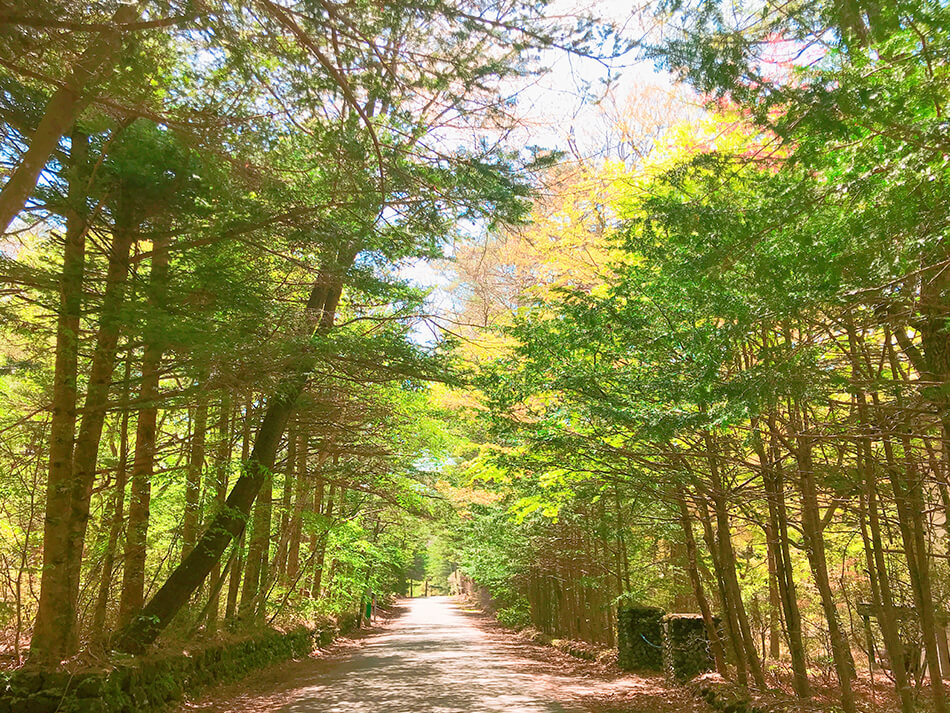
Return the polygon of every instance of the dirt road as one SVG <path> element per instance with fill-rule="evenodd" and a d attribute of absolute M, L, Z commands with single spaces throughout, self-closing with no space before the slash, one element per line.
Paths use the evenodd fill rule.
<path fill-rule="evenodd" d="M 213 713 L 469 713 L 578 713 L 584 711 L 600 713 L 681 713 L 707 710 L 697 701 L 679 691 L 666 688 L 659 679 L 622 675 L 586 662 L 580 662 L 550 648 L 535 646 L 496 627 L 487 618 L 467 613 L 446 596 L 403 601 L 404 612 L 369 637 L 338 647 L 327 656 L 279 665 L 234 684 L 210 691 L 206 700 L 186 706 L 183 710 Z"/>

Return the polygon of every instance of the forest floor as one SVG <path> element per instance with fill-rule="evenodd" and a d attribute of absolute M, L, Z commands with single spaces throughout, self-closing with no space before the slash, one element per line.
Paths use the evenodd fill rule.
<path fill-rule="evenodd" d="M 202 699 L 185 704 L 180 711 L 214 713 L 475 713 L 707 713 L 709 706 L 684 690 L 666 686 L 661 677 L 624 674 L 614 668 L 577 659 L 550 647 L 533 644 L 496 624 L 490 617 L 464 608 L 448 597 L 401 600 L 390 618 L 350 639 L 341 640 L 327 650 L 300 661 L 287 662 L 265 669 L 238 681 L 208 690 Z"/>

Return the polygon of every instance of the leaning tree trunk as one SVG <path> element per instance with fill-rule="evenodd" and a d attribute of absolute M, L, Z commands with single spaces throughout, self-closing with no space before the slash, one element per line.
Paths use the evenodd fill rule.
<path fill-rule="evenodd" d="M 301 355 L 293 371 L 283 379 L 267 402 L 251 455 L 227 499 L 225 508 L 212 521 L 191 553 L 171 574 L 140 615 L 119 633 L 115 644 L 120 650 L 130 653 L 140 652 L 152 643 L 194 593 L 221 558 L 229 543 L 243 532 L 253 503 L 268 473 L 272 471 L 280 441 L 290 416 L 310 374 L 316 365 L 316 356 L 308 350 Z M 307 316 L 316 333 L 322 335 L 331 331 L 343 285 L 343 271 L 349 268 L 355 258 L 356 246 L 342 251 L 332 268 L 319 271 L 307 305 Z"/>
<path fill-rule="evenodd" d="M 107 79 L 114 69 L 121 44 L 121 25 L 133 22 L 139 15 L 137 4 L 121 4 L 104 30 L 96 34 L 94 43 L 80 56 L 63 82 L 52 94 L 37 128 L 29 140 L 29 147 L 0 193 L 0 233 L 4 233 L 25 204 L 36 185 L 40 175 L 65 132 L 93 96 L 93 87 Z M 41 643 L 40 652 L 45 644 Z"/>
<path fill-rule="evenodd" d="M 727 671 L 725 653 L 716 623 L 707 599 L 697 564 L 699 557 L 698 550 L 692 527 L 692 521 L 685 498 L 681 496 L 677 498 L 680 518 L 680 523 L 684 533 L 687 552 L 687 564 L 690 578 L 698 605 L 700 609 L 717 670 L 720 674 L 725 675 Z"/>

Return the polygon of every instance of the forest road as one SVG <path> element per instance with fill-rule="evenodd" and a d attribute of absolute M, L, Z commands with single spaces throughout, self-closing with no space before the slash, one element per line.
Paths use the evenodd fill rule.
<path fill-rule="evenodd" d="M 570 710 L 547 699 L 536 676 L 513 665 L 512 657 L 499 648 L 463 614 L 448 596 L 406 600 L 406 613 L 344 660 L 315 676 L 308 687 L 298 691 L 299 698 L 280 709 L 285 713 L 560 713 Z"/>
<path fill-rule="evenodd" d="M 711 713 L 707 705 L 684 689 L 667 686 L 660 675 L 650 676 L 624 673 L 615 667 L 578 660 L 552 647 L 537 645 L 500 626 L 491 618 L 446 596 L 401 600 L 395 608 L 396 615 L 370 631 L 359 633 L 352 639 L 341 639 L 328 650 L 304 659 L 279 663 L 238 680 L 206 691 L 203 700 L 186 702 L 178 713 Z"/>

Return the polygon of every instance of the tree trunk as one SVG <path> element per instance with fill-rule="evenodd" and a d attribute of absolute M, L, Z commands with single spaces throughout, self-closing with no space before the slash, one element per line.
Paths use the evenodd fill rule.
<path fill-rule="evenodd" d="M 224 504 L 227 492 L 227 485 L 231 446 L 229 425 L 231 407 L 229 398 L 225 395 L 221 401 L 219 415 L 216 428 L 217 434 L 214 459 L 213 476 L 214 508 L 212 517 L 216 516 Z M 209 632 L 214 631 L 217 625 L 219 610 L 220 591 L 223 584 L 220 580 L 222 576 L 220 562 L 212 570 L 209 585 L 209 599 L 207 617 L 207 628 Z M 234 567 L 235 556 L 230 567 Z"/>
<path fill-rule="evenodd" d="M 745 688 L 748 684 L 748 669 L 746 663 L 745 654 L 737 619 L 731 596 L 726 587 L 722 566 L 720 562 L 719 548 L 712 525 L 704 493 L 701 493 L 699 512 L 703 528 L 704 540 L 712 561 L 714 571 L 730 646 L 736 664 L 737 682 Z"/>
<path fill-rule="evenodd" d="M 846 319 L 851 367 L 851 374 L 861 432 L 856 442 L 855 451 L 856 470 L 863 480 L 867 500 L 861 497 L 859 514 L 862 537 L 864 541 L 872 602 L 883 637 L 901 707 L 902 713 L 912 713 L 915 709 L 914 697 L 905 664 L 904 647 L 900 637 L 899 622 L 894 605 L 882 539 L 874 471 L 872 422 L 869 411 L 866 387 L 873 379 L 873 370 L 870 365 L 865 344 L 859 337 L 850 313 Z"/>
<path fill-rule="evenodd" d="M 129 265 L 129 259 L 134 232 L 127 204 L 119 213 L 114 227 L 98 330 L 79 430 L 73 446 L 72 461 L 68 476 L 62 473 L 63 480 L 52 484 L 57 493 L 53 507 L 47 510 L 45 523 L 44 564 L 39 603 L 30 658 L 36 663 L 54 664 L 76 651 L 78 646 L 77 616 L 81 564 L 91 496 L 97 468 L 98 451 L 110 392 Z"/>
<path fill-rule="evenodd" d="M 776 535 L 771 523 L 767 521 L 765 529 L 767 544 L 767 558 L 769 578 L 768 648 L 768 656 L 774 661 L 780 658 L 781 617 L 779 612 L 781 606 L 778 588 L 778 559 Z"/>
<path fill-rule="evenodd" d="M 323 584 L 323 578 L 325 563 L 326 547 L 334 511 L 335 486 L 332 482 L 326 496 L 327 503 L 325 507 L 322 503 L 323 497 L 322 487 L 319 493 L 321 502 L 317 502 L 315 493 L 314 511 L 325 516 L 319 520 L 324 529 L 319 534 L 314 533 L 311 538 L 311 548 L 316 554 L 310 588 L 311 597 L 316 598 L 321 596 L 321 588 Z"/>
<path fill-rule="evenodd" d="M 70 516 L 71 468 L 77 409 L 78 348 L 85 258 L 86 212 L 85 177 L 88 160 L 88 136 L 75 129 L 72 133 L 66 217 L 67 221 L 60 288 L 56 338 L 53 392 L 51 406 L 48 480 L 46 498 L 43 558 L 44 586 L 41 590 L 39 609 L 31 643 L 31 659 L 39 663 L 54 664 L 74 652 L 77 640 L 75 629 L 75 609 L 54 582 L 66 585 L 68 580 L 62 575 L 67 567 L 66 556 L 69 550 L 61 539 L 68 533 L 64 525 Z"/>
<path fill-rule="evenodd" d="M 697 565 L 699 554 L 692 528 L 692 520 L 685 500 L 681 495 L 677 500 L 680 516 L 680 523 L 683 530 L 686 544 L 689 575 L 703 620 L 707 635 L 714 658 L 717 671 L 725 677 L 727 671 L 726 666 L 725 651 L 720 638 L 718 629 L 707 600 Z"/>
<path fill-rule="evenodd" d="M 876 488 L 872 478 L 867 478 L 865 485 L 867 492 L 867 501 L 866 512 L 861 514 L 861 528 L 865 545 L 872 600 L 884 641 L 901 706 L 902 713 L 913 713 L 915 706 L 913 693 L 911 689 L 904 658 L 904 647 L 900 637 L 899 622 L 895 612 L 882 540 L 878 510 Z"/>
<path fill-rule="evenodd" d="M 114 69 L 121 45 L 121 25 L 133 22 L 139 15 L 138 4 L 121 4 L 104 31 L 97 33 L 93 42 L 79 57 L 64 81 L 53 93 L 36 130 L 29 140 L 29 146 L 0 193 L 0 233 L 5 233 L 16 216 L 21 211 L 37 183 L 39 176 L 62 137 L 94 95 L 91 87 L 106 80 Z M 43 652 L 43 642 L 36 652 Z"/>
<path fill-rule="evenodd" d="M 916 472 L 917 466 L 913 458 L 910 431 L 910 424 L 906 424 L 906 432 L 902 433 L 900 440 L 903 450 L 906 475 L 902 473 L 894 449 L 894 442 L 890 434 L 881 439 L 887 461 L 887 471 L 895 499 L 899 526 L 919 620 L 920 628 L 929 668 L 934 711 L 938 713 L 946 713 L 947 708 L 940 666 L 940 654 L 937 642 L 937 624 L 930 577 L 930 556 L 923 519 L 924 501 L 922 490 L 923 475 Z M 892 370 L 894 379 L 900 379 L 902 373 L 890 334 L 886 334 L 884 348 Z M 879 400 L 873 395 L 876 410 L 880 412 Z M 897 401 L 898 407 L 903 407 L 902 399 L 898 394 Z M 887 428 L 887 424 L 881 422 L 880 427 L 883 432 Z"/>
<path fill-rule="evenodd" d="M 272 511 L 272 474 L 268 471 L 265 475 L 254 506 L 254 513 L 247 551 L 244 577 L 239 614 L 242 619 L 254 619 L 263 608 L 261 600 L 267 576 L 267 565 L 269 557 Z"/>
<path fill-rule="evenodd" d="M 202 472 L 204 468 L 208 407 L 207 396 L 201 393 L 195 412 L 194 422 L 186 480 L 185 504 L 182 527 L 182 560 L 192 550 L 196 541 L 200 516 L 200 492 Z M 199 380 L 198 388 L 203 392 L 203 380 Z"/>
<path fill-rule="evenodd" d="M 299 425 L 290 431 L 288 439 L 288 456 L 284 474 L 280 505 L 279 522 L 277 530 L 278 538 L 272 570 L 274 578 L 285 579 L 288 552 L 292 497 L 294 491 L 295 475 L 298 465 L 298 450 L 301 446 L 298 434 L 303 428 Z"/>
<path fill-rule="evenodd" d="M 277 450 L 289 417 L 310 373 L 316 365 L 316 356 L 308 350 L 301 355 L 295 368 L 279 385 L 267 402 L 251 455 L 227 500 L 226 507 L 210 524 L 192 552 L 172 573 L 141 614 L 118 636 L 117 645 L 120 650 L 130 653 L 140 652 L 155 639 L 205 579 L 232 540 L 243 532 L 252 505 L 268 473 L 273 470 Z M 355 259 L 356 251 L 354 247 L 342 250 L 331 269 L 321 270 L 316 279 L 307 307 L 307 316 L 316 333 L 322 335 L 331 331 L 343 285 L 343 273 Z"/>
<path fill-rule="evenodd" d="M 712 497 L 717 525 L 717 539 L 719 551 L 719 559 L 727 596 L 732 600 L 738 626 L 739 643 L 744 647 L 749 668 L 755 685 L 761 689 L 765 689 L 765 681 L 745 607 L 742 600 L 737 571 L 735 553 L 732 542 L 726 495 L 719 468 L 717 447 L 711 435 L 707 432 L 703 437 L 707 449 L 712 487 Z"/>
<path fill-rule="evenodd" d="M 111 512 L 111 522 L 93 618 L 92 630 L 96 636 L 105 638 L 106 634 L 106 620 L 109 597 L 112 590 L 115 565 L 119 539 L 124 525 L 125 491 L 127 485 L 129 444 L 128 433 L 130 401 L 132 350 L 127 352 L 123 390 L 119 453 Z"/>
<path fill-rule="evenodd" d="M 309 444 L 309 434 L 306 428 L 301 425 L 297 454 L 297 473 L 295 483 L 294 504 L 289 526 L 286 568 L 286 581 L 295 583 L 299 578 L 299 554 L 301 541 L 302 521 L 302 515 L 307 503 L 307 486 L 309 479 L 307 468 L 307 460 Z M 319 481 L 315 490 L 322 497 L 322 481 Z"/>
<path fill-rule="evenodd" d="M 133 461 L 122 586 L 119 610 L 119 623 L 124 626 L 141 608 L 144 602 L 145 574 L 149 517 L 151 479 L 154 468 L 157 440 L 157 419 L 160 396 L 160 373 L 163 351 L 162 320 L 156 318 L 156 313 L 163 308 L 167 290 L 169 255 L 167 237 L 154 237 L 149 282 L 148 304 L 151 314 L 147 324 L 143 355 L 135 449 Z"/>
<path fill-rule="evenodd" d="M 245 544 L 245 534 L 243 530 L 240 536 L 233 544 L 236 551 L 232 557 L 233 563 L 231 567 L 229 576 L 225 618 L 232 625 L 236 621 L 238 598 L 243 571 Z M 252 403 L 249 399 L 245 407 L 242 434 L 241 463 L 243 468 L 250 458 L 251 434 Z M 221 566 L 217 562 L 215 566 Z"/>
<path fill-rule="evenodd" d="M 790 657 L 792 662 L 794 691 L 799 698 L 806 699 L 811 697 L 811 688 L 807 671 L 807 659 L 802 636 L 802 623 L 791 557 L 787 507 L 785 496 L 785 479 L 778 442 L 776 422 L 772 414 L 767 419 L 770 435 L 770 445 L 766 450 L 757 419 L 753 422 L 755 448 L 762 467 L 762 477 L 767 500 L 771 536 L 775 539 L 771 548 L 775 559 L 776 583 L 784 618 Z"/>
<path fill-rule="evenodd" d="M 805 430 L 806 425 L 797 403 L 791 403 L 790 415 L 795 441 L 795 451 L 802 511 L 802 530 L 805 550 L 819 594 L 829 632 L 833 659 L 841 690 L 842 709 L 847 713 L 854 713 L 856 709 L 852 685 L 855 673 L 854 665 L 847 637 L 841 625 L 837 610 L 837 601 L 830 585 L 823 537 L 822 522 L 815 481 L 812 457 L 812 438 Z"/>

